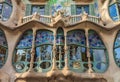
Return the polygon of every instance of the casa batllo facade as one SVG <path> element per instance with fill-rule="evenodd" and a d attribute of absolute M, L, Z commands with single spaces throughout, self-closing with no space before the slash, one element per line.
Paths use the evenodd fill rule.
<path fill-rule="evenodd" d="M 120 0 L 0 0 L 0 82 L 120 82 Z"/>

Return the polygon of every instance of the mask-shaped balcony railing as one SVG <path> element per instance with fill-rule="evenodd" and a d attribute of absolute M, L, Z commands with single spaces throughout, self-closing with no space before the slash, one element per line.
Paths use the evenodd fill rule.
<path fill-rule="evenodd" d="M 40 15 L 36 13 L 35 13 L 32 15 L 24 17 L 21 19 L 20 20 L 19 24 L 27 23 L 28 22 L 32 20 L 36 20 L 44 23 L 49 25 L 53 25 L 55 23 L 60 20 L 64 20 L 62 21 L 64 22 L 68 25 L 70 25 L 78 23 L 82 21 L 83 21 L 87 20 L 98 24 L 102 24 L 103 23 L 101 19 L 99 18 L 101 17 L 91 16 L 93 15 L 89 15 L 86 13 L 81 14 L 83 15 L 79 15 L 65 16 L 60 14 L 60 13 L 56 16 L 55 17 L 43 15 Z"/>

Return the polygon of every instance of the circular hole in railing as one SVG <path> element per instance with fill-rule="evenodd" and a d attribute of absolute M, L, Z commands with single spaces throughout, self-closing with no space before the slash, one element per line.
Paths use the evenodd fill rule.
<path fill-rule="evenodd" d="M 17 63 L 15 66 L 16 69 L 19 70 L 23 70 L 25 66 L 23 63 Z"/>
<path fill-rule="evenodd" d="M 47 69 L 51 67 L 51 63 L 49 62 L 43 62 L 40 64 L 40 68 L 45 69 Z"/>

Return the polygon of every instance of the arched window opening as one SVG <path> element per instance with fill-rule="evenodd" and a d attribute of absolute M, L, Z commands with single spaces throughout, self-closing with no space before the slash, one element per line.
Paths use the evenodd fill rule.
<path fill-rule="evenodd" d="M 102 41 L 99 36 L 95 31 L 91 30 L 89 32 L 89 37 L 88 35 L 89 40 L 89 44 L 90 52 L 91 59 L 92 67 L 95 72 L 102 72 L 106 71 L 108 64 L 108 58 L 107 51 Z"/>
<path fill-rule="evenodd" d="M 45 72 L 50 70 L 52 66 L 52 60 L 53 56 L 52 52 L 53 46 L 53 41 L 54 37 L 53 36 L 53 32 L 45 30 L 39 30 L 38 32 L 37 30 L 36 39 L 36 45 L 35 43 L 36 47 L 35 62 L 35 71 L 40 72 Z"/>
<path fill-rule="evenodd" d="M 12 4 L 11 0 L 5 0 L 2 2 L 0 2 L 0 20 L 1 20 L 5 21 L 9 19 L 12 12 Z"/>
<path fill-rule="evenodd" d="M 0 30 L 0 69 L 5 63 L 7 58 L 7 54 L 8 50 L 6 39 L 4 34 L 3 31 Z"/>
<path fill-rule="evenodd" d="M 30 67 L 31 53 L 32 44 L 33 36 L 32 30 L 29 30 L 25 32 L 22 36 L 15 49 L 13 60 L 13 63 L 15 68 L 17 72 L 26 72 L 29 68 Z"/>
<path fill-rule="evenodd" d="M 114 45 L 114 56 L 116 64 L 120 67 L 120 31 L 119 31 L 116 37 L 116 39 Z"/>
<path fill-rule="evenodd" d="M 76 30 L 68 32 L 67 37 L 67 42 L 68 50 L 69 64 L 70 69 L 72 69 L 74 71 L 78 72 L 82 72 L 86 71 L 87 63 L 88 59 L 87 61 L 86 48 L 86 43 L 85 32 L 80 30 Z"/>
<path fill-rule="evenodd" d="M 57 32 L 56 41 L 56 64 L 59 70 L 60 69 L 61 69 L 65 66 L 64 57 L 65 52 L 64 51 L 64 32 L 62 28 L 58 28 Z"/>

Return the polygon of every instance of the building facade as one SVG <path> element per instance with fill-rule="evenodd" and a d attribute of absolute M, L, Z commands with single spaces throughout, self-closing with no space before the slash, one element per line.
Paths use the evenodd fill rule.
<path fill-rule="evenodd" d="M 120 82 L 120 23 L 120 0 L 0 0 L 0 82 Z"/>

